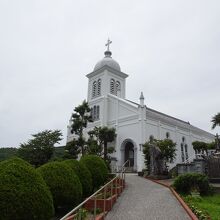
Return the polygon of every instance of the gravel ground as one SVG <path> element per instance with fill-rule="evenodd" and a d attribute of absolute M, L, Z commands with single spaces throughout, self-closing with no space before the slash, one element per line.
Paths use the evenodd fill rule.
<path fill-rule="evenodd" d="M 168 188 L 162 186 L 146 179 L 139 177 L 135 174 L 126 174 L 126 185 L 127 185 L 125 189 L 115 204 L 112 210 L 107 214 L 106 220 L 189 220 L 191 219 L 173 195 Z"/>

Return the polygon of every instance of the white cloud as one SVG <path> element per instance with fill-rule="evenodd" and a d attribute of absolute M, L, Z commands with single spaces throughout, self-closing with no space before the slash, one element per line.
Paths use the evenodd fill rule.
<path fill-rule="evenodd" d="M 21 142 L 26 141 L 30 134 L 46 129 L 61 129 L 66 135 L 66 127 L 72 109 L 79 104 L 87 96 L 87 79 L 85 75 L 92 71 L 97 61 L 103 57 L 105 40 L 109 37 L 113 40 L 112 48 L 113 58 L 119 62 L 123 72 L 130 74 L 127 83 L 127 98 L 137 101 L 143 90 L 147 106 L 190 122 L 195 125 L 209 131 L 211 126 L 210 120 L 213 115 L 220 111 L 220 103 L 219 99 L 220 89 L 219 85 L 220 77 L 220 31 L 219 27 L 220 19 L 220 1 L 178 1 L 174 0 L 166 1 L 105 1 L 101 0 L 91 1 L 74 1 L 42 0 L 36 1 L 22 0 L 20 1 L 0 1 L 0 8 L 0 108 L 0 147 L 7 146 L 18 146 Z M 212 132 L 220 132 L 219 128 Z"/>

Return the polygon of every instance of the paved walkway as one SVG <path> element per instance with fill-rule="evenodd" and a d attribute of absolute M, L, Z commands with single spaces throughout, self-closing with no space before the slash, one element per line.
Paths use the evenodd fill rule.
<path fill-rule="evenodd" d="M 188 215 L 173 195 L 168 188 L 165 187 L 153 182 L 133 174 L 126 174 L 126 182 L 127 186 L 124 191 L 119 198 L 111 211 L 107 214 L 106 220 L 190 220 Z"/>

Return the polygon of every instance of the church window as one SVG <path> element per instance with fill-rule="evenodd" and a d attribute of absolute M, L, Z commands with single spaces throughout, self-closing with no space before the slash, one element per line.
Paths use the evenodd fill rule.
<path fill-rule="evenodd" d="M 121 89 L 121 85 L 119 81 L 117 81 L 116 84 L 116 95 L 118 95 L 120 93 Z"/>
<path fill-rule="evenodd" d="M 152 135 L 150 135 L 149 140 L 151 143 L 153 142 L 154 138 L 154 136 Z"/>
<path fill-rule="evenodd" d="M 94 106 L 93 109 L 93 120 L 96 120 L 96 116 L 97 112 L 96 106 Z"/>
<path fill-rule="evenodd" d="M 183 143 L 181 143 L 181 154 L 182 162 L 186 161 L 185 160 L 184 151 L 183 147 Z"/>
<path fill-rule="evenodd" d="M 166 132 L 166 138 L 169 139 L 170 137 L 170 133 L 168 132 Z"/>
<path fill-rule="evenodd" d="M 182 142 L 185 142 L 185 137 L 182 137 Z"/>
<path fill-rule="evenodd" d="M 93 109 L 92 107 L 90 113 L 92 118 L 93 120 Z"/>
<path fill-rule="evenodd" d="M 99 116 L 100 110 L 99 106 L 97 106 L 96 113 L 96 119 L 99 120 Z"/>
<path fill-rule="evenodd" d="M 189 145 L 185 144 L 185 150 L 186 160 L 188 160 L 188 146 Z"/>
<path fill-rule="evenodd" d="M 92 91 L 92 97 L 93 99 L 96 95 L 96 90 L 97 84 L 96 86 L 96 81 L 93 82 Z"/>
<path fill-rule="evenodd" d="M 100 116 L 100 106 L 99 105 L 95 105 L 95 107 L 94 105 L 92 109 L 91 107 L 91 114 L 93 121 L 99 120 Z"/>
<path fill-rule="evenodd" d="M 110 92 L 111 94 L 115 94 L 115 80 L 113 79 L 111 79 L 110 84 Z"/>
<path fill-rule="evenodd" d="M 97 83 L 98 81 L 97 86 L 97 96 L 100 96 L 101 94 L 101 79 L 98 79 Z"/>

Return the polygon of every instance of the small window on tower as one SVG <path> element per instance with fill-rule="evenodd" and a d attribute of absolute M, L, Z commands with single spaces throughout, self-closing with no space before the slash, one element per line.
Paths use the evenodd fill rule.
<path fill-rule="evenodd" d="M 93 99 L 96 95 L 96 90 L 97 84 L 96 86 L 96 81 L 93 82 L 92 91 L 92 97 Z"/>
<path fill-rule="evenodd" d="M 100 96 L 101 94 L 101 79 L 98 79 L 97 83 L 98 81 L 97 86 L 97 96 Z"/>
<path fill-rule="evenodd" d="M 119 81 L 117 81 L 116 84 L 116 95 L 118 95 L 120 93 L 121 89 L 121 85 Z"/>
<path fill-rule="evenodd" d="M 93 120 L 96 120 L 97 114 L 97 109 L 95 105 L 93 108 Z"/>
<path fill-rule="evenodd" d="M 96 118 L 98 121 L 99 119 L 100 115 L 99 117 L 100 113 L 100 107 L 98 105 L 96 111 L 97 111 L 96 114 L 97 117 Z"/>
<path fill-rule="evenodd" d="M 111 94 L 115 94 L 115 80 L 113 79 L 111 79 L 110 84 L 110 92 Z"/>

